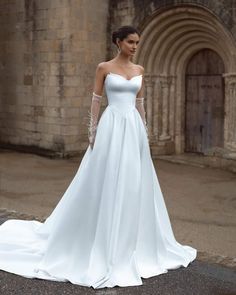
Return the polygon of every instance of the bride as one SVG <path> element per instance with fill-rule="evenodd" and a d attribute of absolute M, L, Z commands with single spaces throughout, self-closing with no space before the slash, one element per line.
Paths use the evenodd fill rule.
<path fill-rule="evenodd" d="M 197 250 L 187 245 L 181 245 L 175 239 L 162 193 L 150 154 L 148 131 L 144 106 L 144 68 L 131 62 L 139 43 L 140 33 L 131 26 L 124 26 L 112 33 L 112 40 L 118 48 L 118 55 L 110 61 L 100 63 L 96 68 L 95 82 L 89 114 L 89 144 L 78 169 L 70 184 L 59 202 L 48 218 L 43 223 L 35 220 L 22 220 L 16 219 L 8 220 L 0 226 L 0 269 L 9 272 L 29 278 L 34 278 L 58 281 L 68 281 L 74 284 L 96 288 L 120 286 L 129 286 L 142 285 L 142 278 L 147 278 L 165 273 L 169 270 L 187 266 L 196 258 Z M 100 118 L 99 116 L 103 87 L 105 88 L 108 104 Z"/>

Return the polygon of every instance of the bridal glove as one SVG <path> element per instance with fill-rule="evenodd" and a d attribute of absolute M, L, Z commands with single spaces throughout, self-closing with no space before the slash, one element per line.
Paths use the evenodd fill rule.
<path fill-rule="evenodd" d="M 146 118 L 146 114 L 144 106 L 144 97 L 136 97 L 136 107 L 139 112 L 143 122 L 147 135 L 148 138 L 148 128 Z"/>
<path fill-rule="evenodd" d="M 94 92 L 93 92 L 91 105 L 91 109 L 92 110 L 88 111 L 89 122 L 88 129 L 88 137 L 91 148 L 93 148 L 93 147 L 95 140 L 97 128 L 100 109 L 102 96 L 100 95 L 98 95 Z"/>

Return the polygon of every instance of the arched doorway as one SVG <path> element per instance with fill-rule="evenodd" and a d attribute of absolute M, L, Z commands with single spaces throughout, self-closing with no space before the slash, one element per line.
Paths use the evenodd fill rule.
<path fill-rule="evenodd" d="M 145 20 L 142 30 L 142 36 L 134 62 L 144 65 L 145 69 L 144 81 L 145 79 L 147 118 L 152 155 L 171 154 L 181 154 L 187 151 L 204 153 L 208 148 L 211 155 L 212 147 L 220 146 L 222 153 L 236 150 L 236 119 L 235 115 L 236 97 L 236 43 L 231 34 L 214 13 L 204 8 L 193 5 L 186 5 L 153 12 L 149 20 Z M 205 115 L 205 118 L 198 118 L 198 127 L 191 126 L 193 118 L 196 114 L 196 110 Z M 188 100 L 192 97 L 192 103 L 197 105 L 201 103 L 202 110 L 192 106 L 188 103 L 187 108 L 191 110 L 187 119 L 186 98 L 186 91 Z M 193 102 L 197 99 L 191 94 L 192 88 L 200 92 L 200 100 Z M 196 139 L 192 137 L 196 130 L 200 133 Z M 186 135 L 186 126 L 190 129 Z M 202 133 L 203 137 L 200 142 L 199 137 Z M 186 90 L 186 79 L 189 86 Z M 210 97 L 211 101 L 207 102 Z"/>
<path fill-rule="evenodd" d="M 216 147 L 223 147 L 224 139 L 224 81 L 222 75 L 224 72 L 224 64 L 220 56 L 214 51 L 210 49 L 204 49 L 197 52 L 190 60 L 187 66 L 185 79 L 186 83 L 185 133 L 185 151 L 188 152 L 204 153 L 210 149 Z"/>

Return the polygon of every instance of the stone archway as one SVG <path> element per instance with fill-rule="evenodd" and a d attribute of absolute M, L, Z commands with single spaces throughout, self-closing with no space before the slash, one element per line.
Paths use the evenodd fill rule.
<path fill-rule="evenodd" d="M 236 134 L 232 133 L 232 128 L 236 128 L 236 119 L 233 113 L 232 104 L 236 109 L 236 46 L 235 41 L 230 33 L 213 13 L 204 8 L 190 5 L 171 8 L 153 13 L 152 17 L 146 21 L 143 27 L 140 42 L 135 61 L 145 67 L 146 102 L 147 114 L 147 119 L 149 126 L 150 143 L 153 155 L 160 154 L 183 153 L 185 145 L 185 74 L 187 65 L 192 56 L 200 50 L 205 49 L 209 49 L 215 51 L 222 59 L 225 67 L 225 71 L 224 75 L 226 88 L 225 106 L 224 139 L 224 147 L 236 151 Z"/>

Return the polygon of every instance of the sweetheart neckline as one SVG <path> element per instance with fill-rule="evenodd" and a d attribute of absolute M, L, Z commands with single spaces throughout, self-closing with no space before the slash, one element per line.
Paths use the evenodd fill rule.
<path fill-rule="evenodd" d="M 131 79 L 127 79 L 122 75 L 116 73 L 110 72 L 106 75 L 105 79 L 106 81 L 107 76 L 110 75 L 114 75 L 122 77 L 123 79 L 127 81 L 131 81 L 133 78 L 143 76 L 142 74 L 138 75 L 136 75 L 130 78 Z"/>

